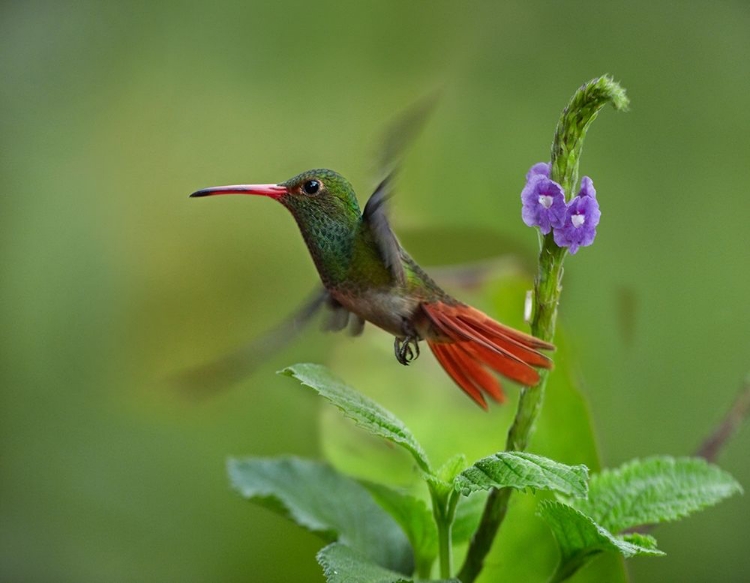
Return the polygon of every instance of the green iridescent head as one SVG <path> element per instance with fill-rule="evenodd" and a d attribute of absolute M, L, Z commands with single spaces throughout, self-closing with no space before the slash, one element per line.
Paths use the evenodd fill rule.
<path fill-rule="evenodd" d="M 280 198 L 280 202 L 292 210 L 302 211 L 307 208 L 328 208 L 359 215 L 360 209 L 352 186 L 343 176 L 329 169 L 313 169 L 299 174 L 279 185 L 286 188 L 286 194 Z"/>

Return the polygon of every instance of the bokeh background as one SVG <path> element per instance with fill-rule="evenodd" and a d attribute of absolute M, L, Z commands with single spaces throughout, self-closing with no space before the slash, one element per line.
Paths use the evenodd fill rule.
<path fill-rule="evenodd" d="M 274 371 L 297 361 L 325 362 L 346 377 L 416 427 L 444 427 L 462 449 L 461 436 L 479 435 L 490 451 L 503 442 L 509 414 L 497 407 L 484 415 L 438 374 L 427 353 L 408 371 L 395 364 L 387 335 L 373 329 L 356 341 L 310 330 L 232 390 L 192 401 L 168 389 L 162 379 L 189 366 L 210 360 L 262 333 L 295 308 L 314 286 L 316 274 L 291 217 L 271 201 L 238 197 L 189 201 L 187 194 L 203 186 L 239 182 L 277 182 L 310 167 L 331 167 L 348 176 L 365 198 L 376 177 L 374 163 L 381 134 L 392 117 L 432 89 L 442 92 L 435 113 L 406 158 L 392 220 L 415 257 L 427 264 L 475 260 L 513 251 L 517 265 L 533 265 L 537 237 L 520 222 L 519 194 L 528 166 L 546 158 L 558 114 L 578 84 L 607 72 L 624 84 L 633 104 L 627 115 L 605 109 L 588 134 L 581 170 L 594 178 L 603 212 L 598 240 L 567 261 L 561 321 L 568 338 L 568 365 L 588 403 L 603 466 L 615 466 L 637 455 L 691 453 L 722 416 L 750 367 L 750 197 L 746 195 L 750 154 L 750 9 L 745 2 L 312 2 L 268 2 L 4 2 L 0 10 L 0 180 L 2 200 L 0 448 L 0 579 L 7 581 L 323 581 L 314 557 L 321 541 L 269 512 L 245 503 L 228 488 L 224 465 L 228 454 L 320 456 L 331 433 L 325 406 Z M 750 502 L 745 495 L 655 533 L 668 557 L 632 560 L 627 568 L 634 581 L 742 581 L 750 570 Z M 723 451 L 719 463 L 750 488 L 750 430 L 745 426 Z M 490 310 L 491 286 L 463 294 Z M 426 443 L 440 462 L 455 444 Z"/>

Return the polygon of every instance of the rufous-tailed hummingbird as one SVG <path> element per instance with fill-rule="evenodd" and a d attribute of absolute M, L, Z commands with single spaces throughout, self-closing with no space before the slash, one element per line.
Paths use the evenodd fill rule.
<path fill-rule="evenodd" d="M 551 368 L 553 362 L 538 349 L 553 350 L 553 345 L 499 323 L 480 311 L 456 300 L 439 287 L 419 266 L 400 245 L 388 222 L 385 206 L 390 190 L 391 178 L 386 178 L 377 188 L 361 212 L 353 188 L 345 178 L 333 171 L 323 169 L 307 171 L 279 184 L 232 185 L 208 188 L 192 193 L 192 198 L 223 194 L 242 194 L 266 196 L 278 201 L 290 211 L 297 223 L 316 266 L 325 289 L 311 304 L 311 312 L 325 302 L 334 310 L 328 328 L 342 329 L 348 325 L 354 334 L 360 333 L 366 320 L 395 336 L 394 348 L 396 359 L 404 366 L 419 355 L 419 341 L 424 340 L 446 372 L 477 404 L 486 409 L 487 405 L 483 393 L 501 403 L 504 399 L 502 387 L 490 370 L 523 385 L 534 386 L 540 377 L 534 367 Z"/>

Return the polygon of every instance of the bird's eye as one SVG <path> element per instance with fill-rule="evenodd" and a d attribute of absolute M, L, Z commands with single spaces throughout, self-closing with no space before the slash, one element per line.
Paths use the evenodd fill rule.
<path fill-rule="evenodd" d="M 318 180 L 309 180 L 304 183 L 302 188 L 305 193 L 309 195 L 313 195 L 319 192 L 321 184 Z"/>

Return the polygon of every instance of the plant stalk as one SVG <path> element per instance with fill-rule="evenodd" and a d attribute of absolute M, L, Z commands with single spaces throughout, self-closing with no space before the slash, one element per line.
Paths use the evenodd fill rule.
<path fill-rule="evenodd" d="M 451 536 L 452 524 L 442 521 L 438 521 L 437 525 L 439 548 L 440 576 L 442 579 L 446 579 L 450 578 L 452 570 L 452 559 Z"/>
<path fill-rule="evenodd" d="M 451 489 L 446 496 L 439 493 L 437 489 L 431 486 L 430 491 L 432 502 L 433 514 L 437 528 L 440 572 L 441 579 L 450 579 L 453 569 L 452 562 L 452 525 L 455 518 L 455 514 L 459 496 L 458 492 Z"/>
<path fill-rule="evenodd" d="M 569 199 L 572 195 L 573 189 L 577 182 L 579 164 L 584 139 L 589 126 L 607 102 L 619 110 L 627 109 L 628 102 L 624 90 L 607 75 L 593 80 L 580 87 L 564 110 L 557 125 L 551 151 L 550 178 L 561 185 Z M 538 273 L 534 283 L 534 299 L 531 334 L 550 343 L 554 337 L 558 306 L 562 289 L 563 263 L 567 250 L 556 246 L 551 231 L 541 239 Z M 462 583 L 473 583 L 483 568 L 485 559 L 490 550 L 506 514 L 512 489 L 493 489 L 488 497 L 479 526 L 470 543 L 465 561 L 457 576 Z M 541 370 L 539 383 L 535 386 L 522 388 L 515 418 L 507 436 L 506 451 L 522 451 L 526 449 L 542 407 L 549 371 Z"/>

